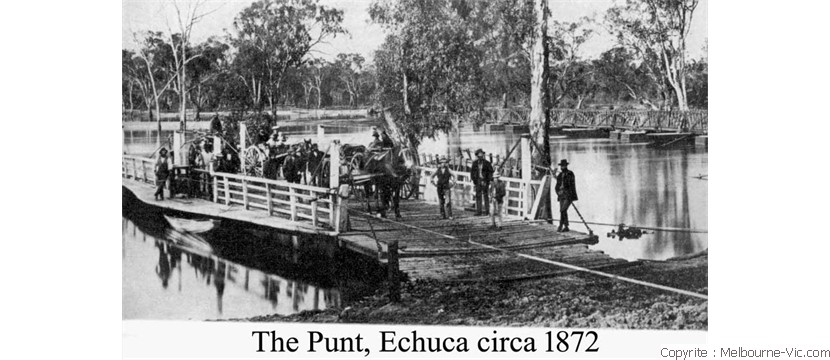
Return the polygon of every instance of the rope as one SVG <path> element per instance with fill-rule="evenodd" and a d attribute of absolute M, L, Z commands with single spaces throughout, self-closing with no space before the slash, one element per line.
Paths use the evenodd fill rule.
<path fill-rule="evenodd" d="M 681 228 L 663 227 L 654 227 L 642 226 L 630 225 L 622 224 L 629 227 L 635 227 L 640 229 L 656 231 L 675 232 L 698 233 L 708 233 L 708 230 L 698 229 Z M 609 226 L 618 227 L 620 224 L 605 223 L 601 222 L 585 221 L 585 223 L 594 225 Z M 544 219 L 542 220 L 527 220 L 527 222 L 548 222 Z M 555 221 L 559 221 L 561 219 L 551 219 Z"/>
<path fill-rule="evenodd" d="M 543 258 L 504 249 L 481 243 L 474 241 L 469 238 L 465 241 L 454 236 L 448 235 L 419 227 L 384 218 L 377 218 L 377 219 L 433 234 L 447 239 L 464 241 L 470 244 L 535 261 L 579 271 L 585 272 L 600 276 L 644 286 L 702 299 L 708 300 L 708 295 L 701 294 L 690 291 L 652 283 L 603 272 Z M 357 210 L 349 209 L 349 211 L 355 212 L 364 216 L 371 217 L 373 215 Z"/>

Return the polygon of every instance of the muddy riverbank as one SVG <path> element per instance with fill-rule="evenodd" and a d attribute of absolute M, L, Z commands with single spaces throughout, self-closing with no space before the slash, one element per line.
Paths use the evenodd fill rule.
<path fill-rule="evenodd" d="M 289 316 L 267 315 L 237 320 L 245 321 L 341 323 L 384 323 L 407 324 L 497 326 L 575 327 L 639 329 L 708 329 L 708 301 L 586 274 L 576 274 L 557 278 L 503 283 L 481 283 L 453 284 L 434 281 L 412 281 L 402 284 L 402 302 L 395 304 L 389 303 L 383 290 L 340 308 L 335 308 L 322 311 L 308 311 Z M 647 261 L 638 266 L 614 271 L 619 275 L 705 294 L 708 294 L 708 251 L 663 261 Z"/>

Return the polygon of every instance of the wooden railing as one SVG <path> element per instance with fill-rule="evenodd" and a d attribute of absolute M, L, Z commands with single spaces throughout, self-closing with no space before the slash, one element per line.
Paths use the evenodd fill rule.
<path fill-rule="evenodd" d="M 125 178 L 132 179 L 148 183 L 154 183 L 156 178 L 154 172 L 155 160 L 153 159 L 138 157 L 134 156 L 122 155 L 122 176 Z"/>
<path fill-rule="evenodd" d="M 542 180 L 532 180 L 526 181 L 520 178 L 506 177 L 502 176 L 500 180 L 506 183 L 506 195 L 504 199 L 503 216 L 523 219 L 529 216 L 531 210 L 530 207 L 533 203 Z M 453 207 L 463 210 L 464 207 L 475 207 L 475 188 L 469 172 L 450 170 L 456 180 L 456 184 L 452 191 L 452 196 Z M 430 178 L 438 169 L 433 167 L 418 166 L 420 175 L 419 192 L 424 200 L 431 202 L 438 202 L 436 187 L 431 184 Z"/>
<path fill-rule="evenodd" d="M 521 178 L 521 163 L 513 157 L 505 159 L 499 154 L 494 155 L 490 152 L 487 157 L 495 169 L 500 169 L 500 175 L 515 178 Z M 448 162 L 450 169 L 460 171 L 469 172 L 472 167 L 473 159 L 469 157 L 461 156 L 448 158 Z M 421 159 L 420 165 L 430 167 L 436 168 L 440 158 L 445 156 L 427 153 L 420 153 Z"/>
<path fill-rule="evenodd" d="M 340 199 L 335 189 L 291 183 L 283 180 L 272 180 L 263 178 L 180 167 L 174 175 L 179 188 L 184 188 L 183 183 L 192 182 L 202 191 L 196 191 L 196 194 L 209 192 L 205 198 L 214 202 L 229 205 L 241 205 L 245 210 L 264 211 L 270 216 L 280 217 L 299 222 L 309 222 L 311 225 L 330 228 L 337 232 L 341 231 Z M 155 183 L 154 168 L 155 160 L 146 158 L 122 155 L 122 174 L 124 178 L 150 183 Z"/>
<path fill-rule="evenodd" d="M 214 181 L 213 192 L 213 201 L 227 205 L 236 204 L 241 205 L 247 210 L 264 210 L 271 216 L 277 216 L 286 218 L 292 221 L 309 220 L 313 226 L 325 225 L 337 230 L 337 196 L 335 191 L 326 188 L 297 184 L 281 180 L 272 180 L 235 174 L 213 172 L 212 176 Z"/>

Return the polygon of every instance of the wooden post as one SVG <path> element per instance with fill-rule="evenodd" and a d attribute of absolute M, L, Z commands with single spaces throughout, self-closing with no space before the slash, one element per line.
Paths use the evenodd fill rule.
<path fill-rule="evenodd" d="M 270 217 L 273 213 L 273 207 L 271 189 L 271 185 L 270 183 L 266 183 L 266 202 L 268 214 Z"/>
<path fill-rule="evenodd" d="M 136 159 L 134 158 L 132 158 L 133 175 L 133 179 L 138 181 Z"/>
<path fill-rule="evenodd" d="M 213 171 L 213 164 L 211 164 L 210 171 L 210 176 L 212 181 L 213 193 L 213 200 L 216 204 L 217 203 L 219 202 L 218 197 L 218 184 L 217 177 Z"/>
<path fill-rule="evenodd" d="M 214 158 L 220 156 L 221 156 L 223 146 L 222 141 L 223 141 L 221 137 L 217 136 L 213 136 L 213 152 Z"/>
<path fill-rule="evenodd" d="M 243 202 L 243 206 L 245 210 L 248 210 L 248 202 L 249 204 L 248 196 L 247 181 L 244 177 L 241 181 L 242 182 Z"/>
<path fill-rule="evenodd" d="M 244 122 L 240 122 L 239 124 L 240 132 L 239 134 L 240 138 L 240 143 L 239 141 L 240 149 L 242 150 L 246 149 L 247 127 L 247 126 Z"/>
<path fill-rule="evenodd" d="M 186 158 L 183 153 L 182 149 L 184 145 L 185 135 L 184 131 L 176 130 L 173 135 L 173 148 L 172 150 L 174 155 L 172 160 L 174 165 L 184 165 L 185 163 L 184 159 Z"/>
<path fill-rule="evenodd" d="M 323 125 L 318 125 L 317 130 L 317 141 L 318 143 L 322 143 L 325 135 L 325 129 Z"/>
<path fill-rule="evenodd" d="M 389 298 L 391 302 L 400 302 L 400 286 L 398 272 L 399 274 L 398 240 L 393 240 L 388 244 L 387 257 L 388 255 L 387 268 L 388 272 L 387 277 L 388 282 Z"/>
<path fill-rule="evenodd" d="M 333 196 L 336 202 L 332 202 L 332 210 L 331 214 L 336 215 L 333 217 L 334 221 L 333 227 L 337 233 L 350 230 L 349 222 L 348 203 L 348 198 L 341 197 L 340 194 L 348 194 L 349 190 L 349 184 L 341 184 L 337 194 Z M 335 205 L 338 209 L 334 210 Z"/>
<path fill-rule="evenodd" d="M 531 186 L 530 182 L 532 178 L 532 163 L 530 135 L 522 135 L 520 148 L 521 166 L 521 175 L 524 188 L 522 192 L 524 212 L 523 217 L 527 219 L 528 214 L 530 214 L 533 201 L 530 199 L 531 195 Z M 540 191 L 541 193 L 541 186 Z"/>
<path fill-rule="evenodd" d="M 289 186 L 289 195 L 290 209 L 291 215 L 290 213 L 290 218 L 293 222 L 297 220 L 297 210 L 295 192 L 294 188 L 291 186 Z"/>
<path fill-rule="evenodd" d="M 340 185 L 340 169 L 341 147 L 340 140 L 334 138 L 330 146 L 329 153 L 330 157 L 329 172 L 329 188 L 337 191 L 331 198 L 329 218 L 329 224 L 334 228 L 336 232 L 340 232 L 340 220 L 344 218 L 348 220 L 348 213 L 342 214 L 340 213 L 346 210 L 340 207 L 344 200 L 339 197 Z"/>
<path fill-rule="evenodd" d="M 339 189 L 340 169 L 340 157 L 341 147 L 340 140 L 336 139 L 331 142 L 330 148 L 330 164 L 329 168 L 330 168 L 329 180 L 330 188 Z"/>
<path fill-rule="evenodd" d="M 223 178 L 224 182 L 225 200 L 225 204 L 228 205 L 230 205 L 230 198 L 231 198 L 229 190 L 229 181 L 227 177 L 225 177 Z"/>

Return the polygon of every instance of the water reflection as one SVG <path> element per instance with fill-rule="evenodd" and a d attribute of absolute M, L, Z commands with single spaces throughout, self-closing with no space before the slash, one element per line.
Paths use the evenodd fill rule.
<path fill-rule="evenodd" d="M 146 319 L 200 319 L 245 317 L 275 313 L 289 314 L 305 310 L 317 310 L 340 305 L 342 298 L 339 289 L 289 279 L 225 260 L 213 255 L 193 252 L 168 240 L 156 238 L 145 233 L 130 220 L 124 219 L 125 250 L 123 288 L 123 307 L 125 319 L 139 318 Z"/>

